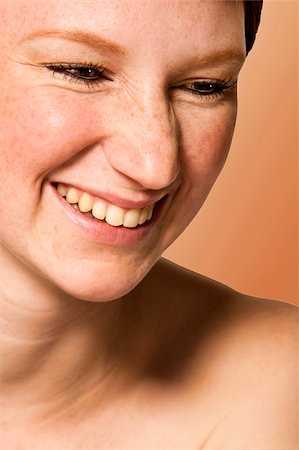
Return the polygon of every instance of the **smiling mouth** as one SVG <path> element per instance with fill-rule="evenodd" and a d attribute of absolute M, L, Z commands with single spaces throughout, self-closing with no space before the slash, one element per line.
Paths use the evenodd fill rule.
<path fill-rule="evenodd" d="M 73 187 L 67 186 L 61 183 L 55 184 L 55 186 L 58 193 L 75 209 L 83 214 L 101 221 L 105 221 L 110 225 L 114 227 L 118 227 L 122 226 L 128 228 L 135 228 L 142 225 L 146 222 L 151 220 L 155 203 L 142 208 L 129 209 L 125 209 L 101 199 L 93 197 L 93 196 L 86 192 L 82 192 Z"/>

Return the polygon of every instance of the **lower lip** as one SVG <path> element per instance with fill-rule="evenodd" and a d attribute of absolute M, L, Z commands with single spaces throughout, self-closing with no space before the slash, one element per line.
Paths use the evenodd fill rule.
<path fill-rule="evenodd" d="M 86 216 L 77 210 L 72 206 L 57 192 L 56 188 L 49 183 L 47 183 L 58 204 L 63 211 L 72 223 L 90 236 L 96 241 L 101 243 L 113 245 L 123 245 L 121 246 L 131 245 L 141 241 L 153 231 L 153 227 L 156 220 L 158 211 L 161 205 L 156 205 L 152 218 L 144 224 L 135 228 L 127 228 L 122 226 L 116 227 L 113 226 L 104 221 L 99 220 Z M 163 200 L 159 202 L 160 204 Z"/>

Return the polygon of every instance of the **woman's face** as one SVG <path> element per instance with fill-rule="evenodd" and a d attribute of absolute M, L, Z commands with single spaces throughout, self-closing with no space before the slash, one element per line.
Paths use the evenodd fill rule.
<path fill-rule="evenodd" d="M 34 276 L 49 280 L 66 292 L 79 298 L 98 301 L 116 298 L 130 291 L 145 275 L 163 252 L 185 228 L 200 208 L 223 165 L 230 145 L 236 114 L 236 82 L 245 54 L 242 2 L 150 0 L 2 0 L 0 6 L 1 24 L 0 118 L 0 252 L 8 252 Z M 80 206 L 83 210 L 94 207 L 94 214 L 100 217 L 106 213 L 106 220 L 92 218 L 92 213 L 81 213 L 57 192 L 57 183 L 63 184 L 70 202 L 85 194 Z M 134 226 L 149 217 L 151 205 L 155 205 L 152 218 L 141 225 Z"/>

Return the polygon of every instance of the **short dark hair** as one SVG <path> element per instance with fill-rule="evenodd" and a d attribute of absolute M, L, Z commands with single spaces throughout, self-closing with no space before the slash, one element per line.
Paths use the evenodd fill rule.
<path fill-rule="evenodd" d="M 244 7 L 245 23 L 245 30 L 246 50 L 246 54 L 248 54 L 252 47 L 254 43 L 256 35 L 259 25 L 261 16 L 261 12 L 263 4 L 263 0 L 256 0 L 258 1 L 250 0 L 243 0 Z"/>

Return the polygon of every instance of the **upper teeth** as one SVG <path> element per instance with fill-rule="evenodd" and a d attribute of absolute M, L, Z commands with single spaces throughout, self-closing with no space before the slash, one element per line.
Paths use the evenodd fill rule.
<path fill-rule="evenodd" d="M 89 194 L 85 192 L 80 192 L 76 189 L 72 187 L 68 187 L 60 183 L 57 186 L 57 190 L 61 196 L 65 197 L 67 202 L 75 206 L 83 213 L 91 212 L 94 217 L 100 220 L 104 220 L 112 226 L 122 226 L 130 228 L 134 228 L 138 225 L 142 225 L 146 221 L 151 219 L 154 207 L 154 204 L 145 207 L 141 209 L 132 209 L 126 210 L 120 207 L 107 202 L 103 200 L 95 199 Z"/>

